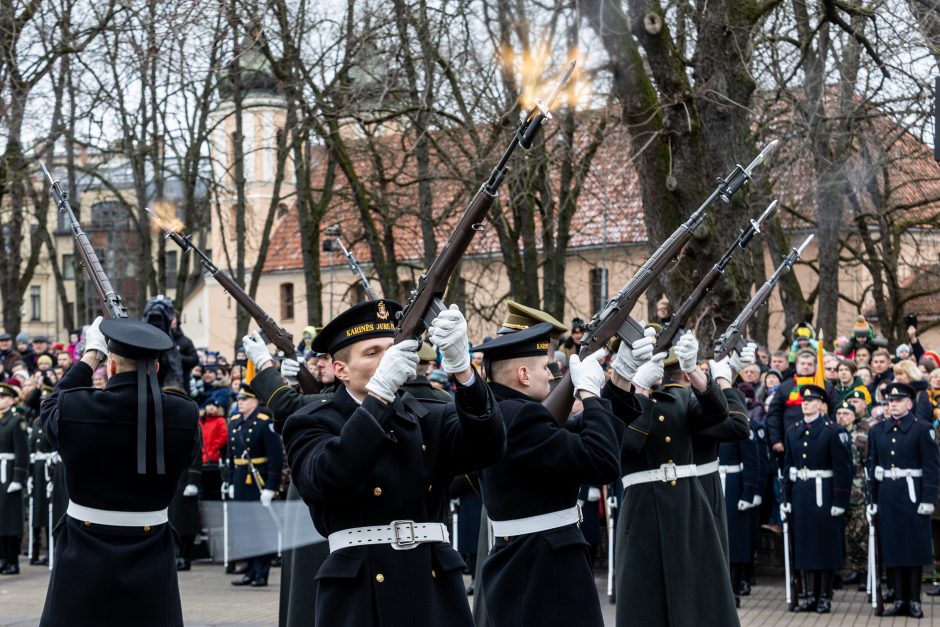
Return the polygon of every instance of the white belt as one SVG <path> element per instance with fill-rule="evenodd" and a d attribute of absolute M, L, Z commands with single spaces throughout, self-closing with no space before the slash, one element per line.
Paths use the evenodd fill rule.
<path fill-rule="evenodd" d="M 0 484 L 5 484 L 7 480 L 7 461 L 15 461 L 15 453 L 0 453 Z"/>
<path fill-rule="evenodd" d="M 719 471 L 719 460 L 716 458 L 710 462 L 703 464 L 699 464 L 695 465 L 695 476 L 700 477 Z"/>
<path fill-rule="evenodd" d="M 833 478 L 833 470 L 815 470 L 804 468 L 798 469 L 794 467 L 789 467 L 789 478 L 792 483 L 798 480 L 807 481 L 811 479 L 815 480 L 816 496 L 816 502 L 818 508 L 823 506 L 822 480 L 825 478 Z"/>
<path fill-rule="evenodd" d="M 912 469 L 894 468 L 886 469 L 876 465 L 874 472 L 875 479 L 880 482 L 887 478 L 894 480 L 901 478 L 906 478 L 910 501 L 917 504 L 917 497 L 913 477 L 923 477 L 923 469 Z"/>
<path fill-rule="evenodd" d="M 168 522 L 168 509 L 136 512 L 105 510 L 87 507 L 78 504 L 70 499 L 67 510 L 68 515 L 80 521 L 103 525 L 125 527 L 149 527 L 163 524 Z"/>
<path fill-rule="evenodd" d="M 735 465 L 719 465 L 718 470 L 721 483 L 722 494 L 725 494 L 726 490 L 726 476 L 729 474 L 734 474 L 742 472 L 744 467 L 743 463 Z"/>
<path fill-rule="evenodd" d="M 31 454 L 31 462 L 42 461 L 56 461 L 58 458 L 58 452 L 39 452 Z"/>
<path fill-rule="evenodd" d="M 562 527 L 573 524 L 578 524 L 582 522 L 583 518 L 580 505 L 579 504 L 569 508 L 550 513 L 517 519 L 501 521 L 489 519 L 494 536 L 510 537 L 530 534 Z"/>
<path fill-rule="evenodd" d="M 423 543 L 434 543 L 438 542 L 449 543 L 449 531 L 444 523 L 419 523 L 409 520 L 397 520 L 383 526 L 365 527 L 352 528 L 332 533 L 328 537 L 330 553 L 343 548 L 365 545 L 388 544 L 395 550 L 407 550 L 412 549 Z"/>
<path fill-rule="evenodd" d="M 623 488 L 643 483 L 660 482 L 670 482 L 678 479 L 696 476 L 696 465 L 692 464 L 685 465 L 663 464 L 657 469 L 637 472 L 626 475 L 622 478 Z"/>

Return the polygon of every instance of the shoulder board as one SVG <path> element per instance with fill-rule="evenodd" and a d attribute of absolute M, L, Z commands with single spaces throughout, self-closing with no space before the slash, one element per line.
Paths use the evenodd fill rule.
<path fill-rule="evenodd" d="M 845 444 L 849 442 L 849 435 L 847 432 L 843 431 L 838 433 L 839 438 L 842 443 Z"/>
<path fill-rule="evenodd" d="M 791 425 L 787 428 L 787 432 L 788 431 L 794 430 L 802 428 L 803 424 L 802 420 L 799 421 Z"/>
<path fill-rule="evenodd" d="M 270 420 L 270 416 L 264 413 L 260 413 L 255 417 L 259 420 L 265 421 Z"/>
<path fill-rule="evenodd" d="M 230 421 L 234 421 L 241 418 L 241 415 L 239 414 L 233 414 L 229 419 Z"/>

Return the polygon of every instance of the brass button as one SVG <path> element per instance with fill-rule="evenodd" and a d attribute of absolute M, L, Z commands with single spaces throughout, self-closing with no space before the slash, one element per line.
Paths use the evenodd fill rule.
<path fill-rule="evenodd" d="M 509 537 L 507 536 L 505 536 L 503 537 L 504 541 L 508 542 L 509 541 Z"/>
<path fill-rule="evenodd" d="M 895 432 L 897 431 L 897 427 L 895 427 L 891 430 Z"/>
<path fill-rule="evenodd" d="M 432 578 L 436 578 L 436 571 L 432 569 L 431 574 Z"/>
<path fill-rule="evenodd" d="M 380 573 L 375 576 L 377 582 L 380 583 L 384 582 L 385 578 L 383 574 L 381 573 Z"/>
<path fill-rule="evenodd" d="M 84 526 L 89 527 L 92 525 L 91 521 L 86 521 L 88 520 L 84 521 Z"/>
<path fill-rule="evenodd" d="M 667 463 L 672 464 L 675 462 L 671 459 L 670 458 L 667 462 Z"/>
<path fill-rule="evenodd" d="M 422 452 L 426 453 L 427 452 L 427 448 L 426 444 L 422 444 L 421 447 Z"/>
<path fill-rule="evenodd" d="M 657 401 L 654 397 L 654 399 L 651 399 L 654 404 L 658 402 Z"/>
<path fill-rule="evenodd" d="M 892 450 L 890 453 L 892 456 L 895 455 L 895 451 Z"/>
<path fill-rule="evenodd" d="M 143 529 L 144 532 L 148 532 L 152 529 L 151 528 L 148 524 L 147 526 L 144 526 Z"/>
<path fill-rule="evenodd" d="M 665 436 L 665 441 L 666 443 L 670 443 L 671 441 L 671 437 L 669 436 Z"/>
<path fill-rule="evenodd" d="M 672 486 L 676 486 L 677 485 L 677 481 L 675 480 L 673 480 L 670 482 Z"/>
<path fill-rule="evenodd" d="M 807 458 L 807 454 L 805 453 L 803 454 L 802 455 L 802 456 L 804 459 Z"/>
<path fill-rule="evenodd" d="M 373 490 L 373 495 L 376 496 L 381 496 L 382 494 L 382 489 L 379 487 L 375 487 Z"/>
<path fill-rule="evenodd" d="M 803 443 L 804 447 L 808 447 L 808 442 L 805 442 Z"/>
<path fill-rule="evenodd" d="M 429 485 L 428 488 L 428 492 L 431 492 L 433 488 L 433 485 Z"/>
<path fill-rule="evenodd" d="M 664 415 L 660 415 L 658 418 L 658 419 L 660 422 L 664 422 L 665 420 L 665 419 Z"/>
<path fill-rule="evenodd" d="M 809 429 L 808 431 L 807 429 L 804 434 L 807 435 L 811 434 L 810 433 Z"/>
<path fill-rule="evenodd" d="M 892 438 L 892 443 L 896 443 L 896 438 Z"/>

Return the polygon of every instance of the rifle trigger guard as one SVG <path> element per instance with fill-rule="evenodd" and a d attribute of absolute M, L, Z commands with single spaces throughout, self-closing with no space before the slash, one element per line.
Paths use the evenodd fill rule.
<path fill-rule="evenodd" d="M 482 223 L 475 223 L 471 225 L 471 229 L 475 231 L 481 232 L 486 230 L 486 225 Z"/>
<path fill-rule="evenodd" d="M 423 319 L 426 327 L 430 327 L 431 322 L 443 311 L 447 310 L 447 307 L 440 298 L 436 297 L 431 300 L 428 310 Z"/>
<path fill-rule="evenodd" d="M 622 326 L 618 329 L 617 334 L 621 339 L 631 345 L 638 340 L 643 338 L 645 329 L 631 316 L 628 316 Z"/>

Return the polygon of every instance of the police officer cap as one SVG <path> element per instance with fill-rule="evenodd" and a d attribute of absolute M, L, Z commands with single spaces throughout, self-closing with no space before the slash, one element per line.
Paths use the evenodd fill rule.
<path fill-rule="evenodd" d="M 539 323 L 549 323 L 553 326 L 552 337 L 559 337 L 568 331 L 567 326 L 546 312 L 511 301 L 507 302 L 508 309 L 507 314 L 497 334 L 501 335 L 526 329 Z"/>
<path fill-rule="evenodd" d="M 897 382 L 892 382 L 888 387 L 886 391 L 885 397 L 889 399 L 895 399 L 908 398 L 913 400 L 915 398 L 916 394 L 915 390 L 909 385 Z"/>
<path fill-rule="evenodd" d="M 161 352 L 168 350 L 175 345 L 167 334 L 158 328 L 143 321 L 123 318 L 102 320 L 100 327 L 101 332 L 108 340 L 108 347 L 109 351 L 121 356 L 134 359 L 156 359 Z"/>
<path fill-rule="evenodd" d="M 854 407 L 846 400 L 842 400 L 836 408 L 836 411 L 841 410 L 845 410 L 850 411 L 854 413 Z"/>
<path fill-rule="evenodd" d="M 249 384 L 243 382 L 240 384 L 239 391 L 236 398 L 238 399 L 253 398 L 257 398 L 257 396 Z"/>
<path fill-rule="evenodd" d="M 383 337 L 395 337 L 396 315 L 402 308 L 398 302 L 386 299 L 379 300 L 367 301 L 358 304 L 340 314 L 323 327 L 311 343 L 311 350 L 320 353 L 334 353 L 338 350 L 353 343 L 369 339 Z"/>
<path fill-rule="evenodd" d="M 0 385 L 0 396 L 6 396 L 14 398 L 18 398 L 20 391 L 18 385 L 8 382 L 2 382 Z"/>
<path fill-rule="evenodd" d="M 516 332 L 505 334 L 472 348 L 472 352 L 481 352 L 491 361 L 497 361 L 530 356 L 548 356 L 551 336 L 554 326 L 546 321 Z"/>
<path fill-rule="evenodd" d="M 803 400 L 812 399 L 819 399 L 827 403 L 829 402 L 829 398 L 825 389 L 816 385 L 807 385 L 801 388 L 801 395 Z"/>

